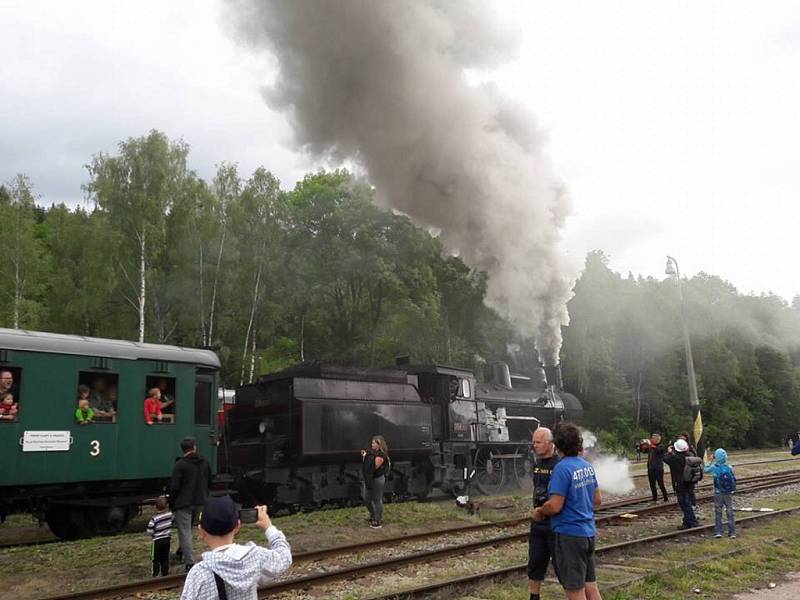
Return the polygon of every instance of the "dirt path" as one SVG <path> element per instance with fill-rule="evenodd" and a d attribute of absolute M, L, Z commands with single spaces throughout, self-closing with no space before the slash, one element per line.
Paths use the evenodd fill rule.
<path fill-rule="evenodd" d="M 800 597 L 800 572 L 787 574 L 787 581 L 778 584 L 776 588 L 772 589 L 764 588 L 741 593 L 734 596 L 733 600 L 794 600 Z"/>

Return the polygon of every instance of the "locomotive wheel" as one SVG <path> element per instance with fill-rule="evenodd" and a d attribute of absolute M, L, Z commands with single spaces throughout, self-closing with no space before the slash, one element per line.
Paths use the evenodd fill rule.
<path fill-rule="evenodd" d="M 496 494 L 500 492 L 505 481 L 505 461 L 499 457 L 503 454 L 500 449 L 494 448 L 482 447 L 476 453 L 474 465 L 476 470 L 474 480 L 480 492 L 486 495 Z"/>
<path fill-rule="evenodd" d="M 527 446 L 521 446 L 516 449 L 513 461 L 514 476 L 518 487 L 524 490 L 528 491 L 532 490 L 533 485 L 532 478 L 532 471 L 533 463 L 531 451 Z"/>
<path fill-rule="evenodd" d="M 49 527 L 54 534 L 61 539 L 72 540 L 82 538 L 90 537 L 96 534 L 96 525 L 92 509 L 88 508 L 55 504 L 48 507 L 46 514 L 46 519 Z"/>

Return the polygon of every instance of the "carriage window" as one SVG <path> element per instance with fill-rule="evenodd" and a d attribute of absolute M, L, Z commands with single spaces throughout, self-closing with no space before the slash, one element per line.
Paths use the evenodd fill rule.
<path fill-rule="evenodd" d="M 114 373 L 80 372 L 78 378 L 78 387 L 76 391 L 75 414 L 77 422 L 82 424 L 95 423 L 115 423 L 117 419 L 118 397 L 118 375 Z"/>
<path fill-rule="evenodd" d="M 158 376 L 148 376 L 146 379 L 146 396 L 149 397 L 155 395 L 161 415 L 160 423 L 174 423 L 176 416 L 176 381 L 174 378 Z M 155 408 L 155 402 L 153 402 L 153 408 Z M 157 395 L 154 391 L 157 390 Z"/>
<path fill-rule="evenodd" d="M 210 419 L 212 392 L 212 381 L 197 380 L 195 384 L 194 423 L 198 425 L 210 425 Z"/>
<path fill-rule="evenodd" d="M 20 399 L 19 394 L 21 374 L 21 369 L 13 367 L 2 367 L 0 370 L 0 422 L 14 422 L 18 420 L 18 415 L 20 406 L 19 401 Z"/>
<path fill-rule="evenodd" d="M 461 382 L 461 397 L 470 398 L 471 394 L 471 388 L 469 379 L 464 378 L 460 380 Z"/>

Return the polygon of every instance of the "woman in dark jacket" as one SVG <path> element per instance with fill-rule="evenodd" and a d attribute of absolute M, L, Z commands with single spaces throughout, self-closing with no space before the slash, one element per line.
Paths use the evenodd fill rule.
<path fill-rule="evenodd" d="M 364 480 L 363 498 L 368 509 L 370 518 L 370 526 L 375 529 L 381 528 L 383 511 L 383 496 L 385 484 L 385 469 L 388 456 L 388 446 L 383 436 L 377 435 L 372 438 L 370 451 L 362 450 L 362 472 Z"/>

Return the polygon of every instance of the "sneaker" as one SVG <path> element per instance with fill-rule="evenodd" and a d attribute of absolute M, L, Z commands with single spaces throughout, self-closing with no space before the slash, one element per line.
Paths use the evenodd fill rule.
<path fill-rule="evenodd" d="M 372 521 L 370 525 L 371 528 L 374 529 L 379 529 L 382 527 L 381 523 L 376 521 Z"/>
<path fill-rule="evenodd" d="M 720 533 L 718 533 L 713 536 L 716 538 L 722 538 L 722 534 Z"/>
<path fill-rule="evenodd" d="M 728 537 L 731 539 L 735 539 L 737 538 L 736 534 L 732 534 Z"/>

